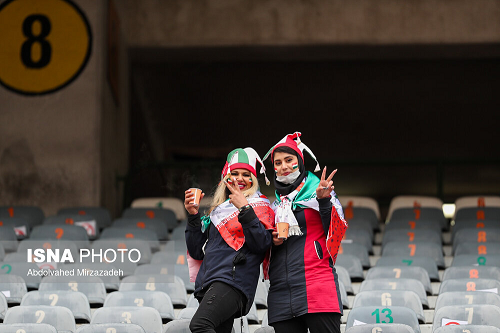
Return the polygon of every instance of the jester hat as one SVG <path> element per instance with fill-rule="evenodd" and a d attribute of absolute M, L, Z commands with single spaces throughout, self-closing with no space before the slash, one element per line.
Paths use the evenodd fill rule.
<path fill-rule="evenodd" d="M 239 148 L 235 149 L 228 154 L 226 163 L 222 171 L 221 180 L 225 177 L 230 174 L 232 170 L 240 168 L 245 169 L 249 171 L 257 178 L 256 166 L 257 168 L 257 162 L 261 164 L 260 174 L 264 174 L 265 179 L 267 186 L 270 183 L 265 173 L 265 167 L 261 159 L 257 153 L 253 148 L 248 147 L 243 149 Z"/>

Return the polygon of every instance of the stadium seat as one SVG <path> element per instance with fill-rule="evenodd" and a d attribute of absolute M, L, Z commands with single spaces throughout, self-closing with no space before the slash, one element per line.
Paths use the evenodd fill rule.
<path fill-rule="evenodd" d="M 168 230 L 172 230 L 178 225 L 178 221 L 175 213 L 171 209 L 159 208 L 128 208 L 123 211 L 122 217 L 127 218 L 157 218 L 165 222 Z"/>
<path fill-rule="evenodd" d="M 50 216 L 45 218 L 42 225 L 71 225 L 83 227 L 86 230 L 89 240 L 93 240 L 99 237 L 99 229 L 97 225 L 96 221 L 94 217 L 90 215 L 81 215 L 74 213 L 76 214 L 65 214 Z"/>
<path fill-rule="evenodd" d="M 92 307 L 102 306 L 106 296 L 106 292 L 105 285 L 99 277 L 95 276 L 77 276 L 75 272 L 75 276 L 48 276 L 43 278 L 38 291 L 79 291 L 86 295 L 90 305 Z"/>
<path fill-rule="evenodd" d="M 169 295 L 175 308 L 184 308 L 187 303 L 187 293 L 183 281 L 179 277 L 167 275 L 156 274 L 154 275 L 134 275 L 126 277 L 121 281 L 119 291 L 162 291 Z"/>
<path fill-rule="evenodd" d="M 449 279 L 441 282 L 439 292 L 439 294 L 446 292 L 461 291 L 486 291 L 493 292 L 498 294 L 500 287 L 500 281 L 492 279 L 476 278 L 478 279 Z"/>
<path fill-rule="evenodd" d="M 357 206 L 351 201 L 347 201 L 347 204 L 343 205 L 343 210 L 345 219 L 347 220 L 350 226 L 355 225 L 360 222 L 368 222 L 372 230 L 379 230 L 379 221 L 380 217 L 379 215 L 378 204 L 376 207 L 376 211 L 374 207 L 367 207 Z"/>
<path fill-rule="evenodd" d="M 7 324 L 30 323 L 42 323 L 51 325 L 55 327 L 58 333 L 74 333 L 76 329 L 75 319 L 71 310 L 65 307 L 61 306 L 31 305 L 33 306 L 18 306 L 9 308 L 5 316 L 4 323 Z"/>
<path fill-rule="evenodd" d="M 387 220 L 390 220 L 392 213 L 395 209 L 402 208 L 410 208 L 427 207 L 431 207 L 441 209 L 443 204 L 442 200 L 436 197 L 428 196 L 404 195 L 393 197 L 390 203 L 388 212 L 387 216 Z"/>
<path fill-rule="evenodd" d="M 172 262 L 159 263 L 153 262 L 150 264 L 140 265 L 135 269 L 134 275 L 155 274 L 166 274 L 175 275 L 181 278 L 185 284 L 186 290 L 189 294 L 194 291 L 194 283 L 190 281 L 189 270 L 186 260 L 184 258 L 184 264 L 182 263 L 177 264 L 176 261 Z M 154 255 L 161 253 L 165 253 L 163 252 L 158 252 Z M 176 254 L 171 254 L 174 256 Z"/>
<path fill-rule="evenodd" d="M 275 333 L 274 328 L 271 326 L 267 326 L 265 327 L 261 327 L 255 330 L 254 333 Z"/>
<path fill-rule="evenodd" d="M 376 200 L 370 197 L 362 196 L 339 196 L 338 198 L 344 208 L 350 206 L 354 208 L 369 208 L 375 213 L 377 220 L 380 220 L 380 211 L 379 206 Z"/>
<path fill-rule="evenodd" d="M 400 255 L 412 257 L 430 257 L 434 259 L 439 270 L 440 269 L 444 269 L 445 265 L 442 246 L 439 244 L 431 242 L 401 242 L 396 241 L 392 242 L 389 242 L 384 245 L 382 252 L 382 256 L 393 256 Z"/>
<path fill-rule="evenodd" d="M 494 327 L 495 326 L 481 325 L 452 325 L 450 326 L 446 326 L 440 327 L 433 331 L 433 333 L 467 333 L 471 332 L 490 333 L 500 333 L 500 328 Z"/>
<path fill-rule="evenodd" d="M 131 204 L 131 208 L 163 208 L 172 210 L 175 214 L 178 221 L 182 221 L 188 218 L 185 210 L 184 203 L 181 199 L 174 197 L 161 197 L 159 198 L 140 198 L 133 200 Z"/>
<path fill-rule="evenodd" d="M 358 293 L 354 299 L 353 308 L 364 306 L 379 306 L 383 307 L 400 306 L 412 309 L 416 314 L 420 324 L 424 324 L 425 320 L 424 313 L 421 301 L 418 295 L 414 291 L 404 290 L 373 290 L 371 291 L 363 291 Z"/>
<path fill-rule="evenodd" d="M 121 266 L 126 266 L 125 268 L 133 268 L 131 275 L 138 264 L 149 264 L 153 256 L 152 255 L 151 249 L 147 242 L 136 239 L 108 239 L 100 239 L 93 242 L 91 248 L 96 254 L 100 251 L 104 254 L 105 250 L 112 249 L 116 250 L 121 249 L 127 249 L 131 250 L 130 254 L 124 251 L 123 262 L 121 257 L 121 253 L 117 252 L 117 257 L 114 262 L 108 262 L 118 268 L 122 268 Z M 110 252 L 108 259 L 111 261 L 114 259 L 113 252 Z M 140 254 L 140 258 L 138 257 L 138 253 L 131 249 L 136 249 Z M 129 261 L 129 254 L 131 259 Z M 136 260 L 140 261 L 135 262 Z"/>
<path fill-rule="evenodd" d="M 494 305 L 484 304 L 468 304 L 466 305 L 453 305 L 440 307 L 435 312 L 433 323 L 433 331 L 437 330 L 440 327 L 445 326 L 450 323 L 481 325 L 489 325 L 497 327 L 500 327 L 500 308 Z"/>
<path fill-rule="evenodd" d="M 186 307 L 178 312 L 176 319 L 192 319 L 197 310 L 197 308 L 190 307 Z"/>
<path fill-rule="evenodd" d="M 433 242 L 437 244 L 442 245 L 442 233 L 440 230 L 430 229 L 411 229 L 407 228 L 403 229 L 398 229 L 396 228 L 391 230 L 384 230 L 382 241 L 382 249 L 388 242 L 395 241 L 416 242 L 425 241 L 429 242 Z"/>
<path fill-rule="evenodd" d="M 432 295 L 432 288 L 431 281 L 427 272 L 424 268 L 416 266 L 400 266 L 396 267 L 384 266 L 380 266 L 376 267 L 373 267 L 369 269 L 366 276 L 366 280 L 372 279 L 389 278 L 398 278 L 415 279 L 420 281 L 423 285 L 426 291 L 427 295 Z"/>
<path fill-rule="evenodd" d="M 411 221 L 419 222 L 424 220 L 433 222 L 440 226 L 442 230 L 448 230 L 448 223 L 445 217 L 443 212 L 442 207 L 412 207 L 410 208 L 399 208 L 394 210 L 389 220 L 389 224 L 398 221 L 402 221 L 406 222 Z"/>
<path fill-rule="evenodd" d="M 267 310 L 266 310 L 263 316 L 261 321 L 261 325 L 262 327 L 266 327 L 269 326 L 268 319 L 268 314 Z"/>
<path fill-rule="evenodd" d="M 34 206 L 4 206 L 0 208 L 0 218 L 7 217 L 17 217 L 25 219 L 31 228 L 42 223 L 45 217 L 45 216 L 41 208 Z"/>
<path fill-rule="evenodd" d="M 115 275 L 114 274 L 118 269 L 112 264 L 104 263 L 94 263 L 88 262 L 90 263 L 71 264 L 67 264 L 59 265 L 57 269 L 66 270 L 74 270 L 76 274 L 79 271 L 87 270 L 88 271 L 99 272 L 105 270 L 113 274 L 109 274 L 106 276 L 99 276 L 105 286 L 107 292 L 116 291 L 118 290 L 120 282 L 120 277 Z M 109 271 L 112 270 L 113 272 Z"/>
<path fill-rule="evenodd" d="M 492 255 L 457 255 L 453 257 L 452 265 L 453 267 L 458 266 L 491 266 L 500 267 L 500 256 Z"/>
<path fill-rule="evenodd" d="M 348 314 L 346 326 L 346 332 L 350 327 L 366 324 L 382 324 L 387 323 L 404 324 L 410 326 L 415 333 L 420 333 L 420 328 L 417 316 L 414 311 L 406 307 L 394 306 L 388 307 L 372 306 L 354 307 Z M 372 330 L 368 331 L 372 333 Z"/>
<path fill-rule="evenodd" d="M 76 333 L 135 333 L 147 333 L 142 327 L 136 324 L 126 323 L 107 323 L 103 324 L 96 324 L 82 325 L 78 327 Z"/>
<path fill-rule="evenodd" d="M 20 306 L 34 306 L 38 305 L 55 306 L 62 306 L 71 310 L 77 323 L 89 323 L 91 318 L 91 312 L 88 299 L 83 293 L 71 291 L 31 291 L 23 296 Z"/>
<path fill-rule="evenodd" d="M 339 250 L 338 254 L 349 254 L 359 258 L 363 268 L 365 269 L 369 269 L 371 267 L 367 248 L 363 245 L 356 243 L 345 243 L 345 242 L 340 244 Z"/>
<path fill-rule="evenodd" d="M 344 267 L 335 265 L 335 269 L 338 276 L 338 280 L 342 282 L 348 295 L 354 295 L 353 287 L 352 286 L 351 279 L 348 272 Z"/>
<path fill-rule="evenodd" d="M 432 282 L 440 281 L 439 275 L 437 266 L 433 258 L 429 257 L 412 257 L 399 255 L 397 256 L 383 256 L 378 259 L 376 266 L 387 266 L 396 267 L 400 266 L 404 267 L 409 266 L 415 266 L 424 268 L 427 272 Z"/>
<path fill-rule="evenodd" d="M 495 305 L 500 307 L 500 295 L 491 292 L 471 291 L 452 291 L 440 293 L 436 301 L 435 310 L 436 310 L 444 306 L 464 305 L 475 304 L 488 304 Z"/>
<path fill-rule="evenodd" d="M 112 227 L 117 227 L 147 229 L 151 230 L 155 232 L 159 240 L 168 240 L 168 231 L 167 226 L 163 220 L 155 218 L 120 218 L 113 221 Z"/>
<path fill-rule="evenodd" d="M 335 262 L 335 267 L 341 267 L 345 268 L 348 272 L 352 282 L 358 282 L 364 280 L 363 268 L 360 259 L 352 255 L 348 254 L 338 254 L 336 264 Z"/>
<path fill-rule="evenodd" d="M 360 287 L 359 292 L 376 290 L 385 290 L 389 291 L 396 290 L 410 290 L 415 292 L 419 297 L 422 304 L 423 308 L 428 309 L 429 305 L 426 292 L 421 282 L 417 280 L 400 278 L 399 279 L 387 278 L 380 279 L 372 279 L 363 281 Z"/>
<path fill-rule="evenodd" d="M 171 299 L 166 293 L 159 291 L 130 291 L 122 292 L 119 291 L 108 294 L 103 306 L 108 307 L 126 306 L 149 307 L 155 308 L 159 312 L 163 322 L 164 323 L 175 319 L 174 308 Z"/>
<path fill-rule="evenodd" d="M 140 326 L 148 333 L 159 332 L 163 332 L 162 319 L 157 309 L 149 307 L 125 306 L 120 306 L 118 307 L 103 307 L 95 310 L 92 316 L 91 324 L 128 323 L 135 324 Z"/>
<path fill-rule="evenodd" d="M 351 229 L 347 228 L 346 232 L 342 241 L 342 243 L 357 243 L 365 246 L 370 254 L 373 254 L 373 240 L 370 231 L 362 229 Z"/>
<path fill-rule="evenodd" d="M 26 256 L 23 262 L 4 262 L 0 263 L 0 274 L 7 274 L 16 275 L 22 277 L 25 283 L 28 290 L 35 290 L 39 288 L 39 285 L 43 277 L 37 275 L 27 274 L 31 271 L 37 272 L 40 270 L 37 264 L 28 262 L 26 262 Z"/>
<path fill-rule="evenodd" d="M 157 236 L 154 231 L 146 229 L 135 228 L 111 227 L 107 227 L 101 232 L 100 240 L 109 240 L 107 239 L 122 240 L 133 239 L 141 241 L 149 245 L 151 252 L 157 252 L 160 248 L 160 244 Z"/>
<path fill-rule="evenodd" d="M 349 307 L 349 303 L 347 293 L 345 288 L 342 282 L 340 281 L 338 281 L 340 296 L 341 294 L 341 299 L 343 307 L 343 309 L 348 309 Z"/>
<path fill-rule="evenodd" d="M 73 225 L 39 225 L 34 227 L 31 233 L 30 240 L 49 240 L 47 241 L 59 240 L 74 241 L 78 248 L 79 249 L 84 248 L 88 248 L 89 244 L 89 238 L 86 231 L 84 227 Z"/>
<path fill-rule="evenodd" d="M 373 241 L 374 235 L 374 231 L 372 222 L 368 220 L 360 219 L 358 220 L 352 220 L 348 221 L 349 230 L 350 229 L 356 229 L 367 230 L 370 235 L 370 237 Z"/>
<path fill-rule="evenodd" d="M 15 275 L 6 274 L 4 275 L 0 275 L 0 291 L 5 297 L 9 306 L 17 305 L 21 303 L 22 298 L 27 292 L 27 288 L 23 278 Z"/>
<path fill-rule="evenodd" d="M 8 305 L 7 300 L 5 296 L 1 291 L 0 294 L 0 320 L 3 321 L 6 312 L 8 308 Z"/>
<path fill-rule="evenodd" d="M 186 307 L 192 307 L 197 308 L 199 306 L 199 302 L 198 301 L 194 296 L 194 294 L 190 294 L 190 297 L 189 295 Z"/>
<path fill-rule="evenodd" d="M 185 241 L 185 237 L 186 223 L 182 223 L 177 226 L 177 227 L 173 229 L 170 235 L 170 240 L 178 240 L 186 242 Z"/>
<path fill-rule="evenodd" d="M 482 243 L 491 242 L 500 242 L 500 228 L 483 228 L 479 229 L 475 228 L 463 228 L 456 232 L 455 236 L 453 240 L 453 253 L 454 253 L 458 244 L 464 242 L 474 242 L 478 244 Z"/>
<path fill-rule="evenodd" d="M 436 221 L 421 219 L 416 221 L 400 220 L 394 220 L 385 225 L 384 231 L 402 229 L 410 231 L 423 229 L 428 230 L 433 230 L 437 232 L 441 232 L 440 223 L 439 225 Z"/>
<path fill-rule="evenodd" d="M 258 281 L 256 292 L 254 299 L 254 303 L 255 303 L 257 308 L 260 309 L 267 309 L 267 302 L 268 290 L 264 282 L 260 279 Z"/>
<path fill-rule="evenodd" d="M 13 228 L 5 227 L 0 227 L 0 242 L 3 248 L 5 253 L 12 252 L 16 252 L 18 247 L 18 238 Z"/>
<path fill-rule="evenodd" d="M 475 208 L 469 207 L 471 208 L 463 208 L 456 211 L 455 221 L 466 220 L 493 220 L 500 221 L 500 207 L 473 207 Z"/>
<path fill-rule="evenodd" d="M 458 266 L 448 267 L 444 272 L 443 277 L 443 281 L 449 279 L 461 279 L 465 278 L 474 279 L 480 278 L 491 279 L 495 279 L 500 281 L 500 267 L 490 266 L 481 266 Z"/>
<path fill-rule="evenodd" d="M 82 207 L 76 206 L 78 207 L 67 207 L 60 209 L 57 213 L 58 215 L 69 214 L 76 214 L 84 216 L 88 215 L 92 216 L 95 220 L 97 224 L 98 229 L 102 229 L 111 225 L 112 220 L 111 219 L 111 215 L 108 209 L 101 207 L 94 207 L 80 206 Z"/>
<path fill-rule="evenodd" d="M 30 226 L 25 218 L 15 217 L 0 217 L 0 227 L 13 228 L 17 236 L 17 239 L 20 240 L 24 239 L 28 237 L 31 230 L 31 226 Z"/>
<path fill-rule="evenodd" d="M 469 228 L 483 229 L 486 228 L 500 228 L 500 224 L 499 221 L 491 220 L 478 220 L 474 219 L 472 220 L 463 220 L 455 221 L 455 223 L 453 226 L 451 236 L 451 242 L 453 243 L 454 238 L 457 232 L 462 229 Z"/>
<path fill-rule="evenodd" d="M 255 302 L 253 302 L 248 314 L 244 316 L 247 318 L 249 325 L 260 324 L 260 322 L 256 305 L 255 306 Z"/>
<path fill-rule="evenodd" d="M 236 332 L 246 333 L 250 333 L 249 325 L 246 316 L 242 316 L 244 317 L 234 319 L 233 327 L 233 331 Z"/>
<path fill-rule="evenodd" d="M 359 325 L 351 327 L 344 332 L 346 333 L 403 333 L 416 333 L 410 326 L 403 324 L 366 324 L 364 325 Z"/>
<path fill-rule="evenodd" d="M 457 245 L 453 254 L 456 255 L 469 254 L 482 255 L 480 254 L 500 255 L 500 242 L 486 242 L 482 243 L 472 242 L 461 242 L 457 244 Z"/>
<path fill-rule="evenodd" d="M 0 333 L 54 333 L 58 332 L 54 326 L 48 324 L 36 323 L 26 323 L 8 324 L 4 324 L 0 325 Z"/>

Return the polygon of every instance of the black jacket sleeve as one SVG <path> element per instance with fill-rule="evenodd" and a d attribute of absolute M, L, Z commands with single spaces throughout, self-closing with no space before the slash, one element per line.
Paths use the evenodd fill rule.
<path fill-rule="evenodd" d="M 328 232 L 330 224 L 332 209 L 331 197 L 326 197 L 328 198 L 317 199 L 317 200 L 319 204 L 319 211 L 321 218 L 325 235 L 328 235 Z"/>
<path fill-rule="evenodd" d="M 188 216 L 188 220 L 185 232 L 185 236 L 187 248 L 189 253 L 191 257 L 197 260 L 201 260 L 204 258 L 204 254 L 202 248 L 205 243 L 207 239 L 207 232 L 201 232 L 201 218 L 199 213 Z"/>

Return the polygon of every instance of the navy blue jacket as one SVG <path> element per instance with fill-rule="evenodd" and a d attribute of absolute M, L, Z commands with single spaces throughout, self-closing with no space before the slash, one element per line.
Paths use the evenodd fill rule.
<path fill-rule="evenodd" d="M 272 230 L 266 230 L 252 208 L 239 212 L 238 219 L 242 226 L 245 239 L 244 247 L 237 251 L 227 245 L 215 226 L 211 223 L 207 231 L 201 233 L 201 219 L 199 213 L 195 215 L 189 215 L 185 233 L 186 242 L 189 253 L 192 258 L 203 261 L 196 279 L 194 295 L 196 296 L 209 287 L 212 282 L 219 281 L 228 284 L 241 291 L 246 297 L 247 303 L 245 307 L 244 315 L 248 313 L 253 302 L 260 273 L 260 266 L 268 250 L 272 244 Z M 208 241 L 203 252 L 202 248 L 208 237 Z"/>

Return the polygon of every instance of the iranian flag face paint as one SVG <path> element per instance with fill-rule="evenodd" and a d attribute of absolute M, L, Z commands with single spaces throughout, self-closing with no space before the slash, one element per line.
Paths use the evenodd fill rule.
<path fill-rule="evenodd" d="M 295 171 L 298 169 L 298 163 L 293 163 L 292 166 L 292 170 Z"/>

